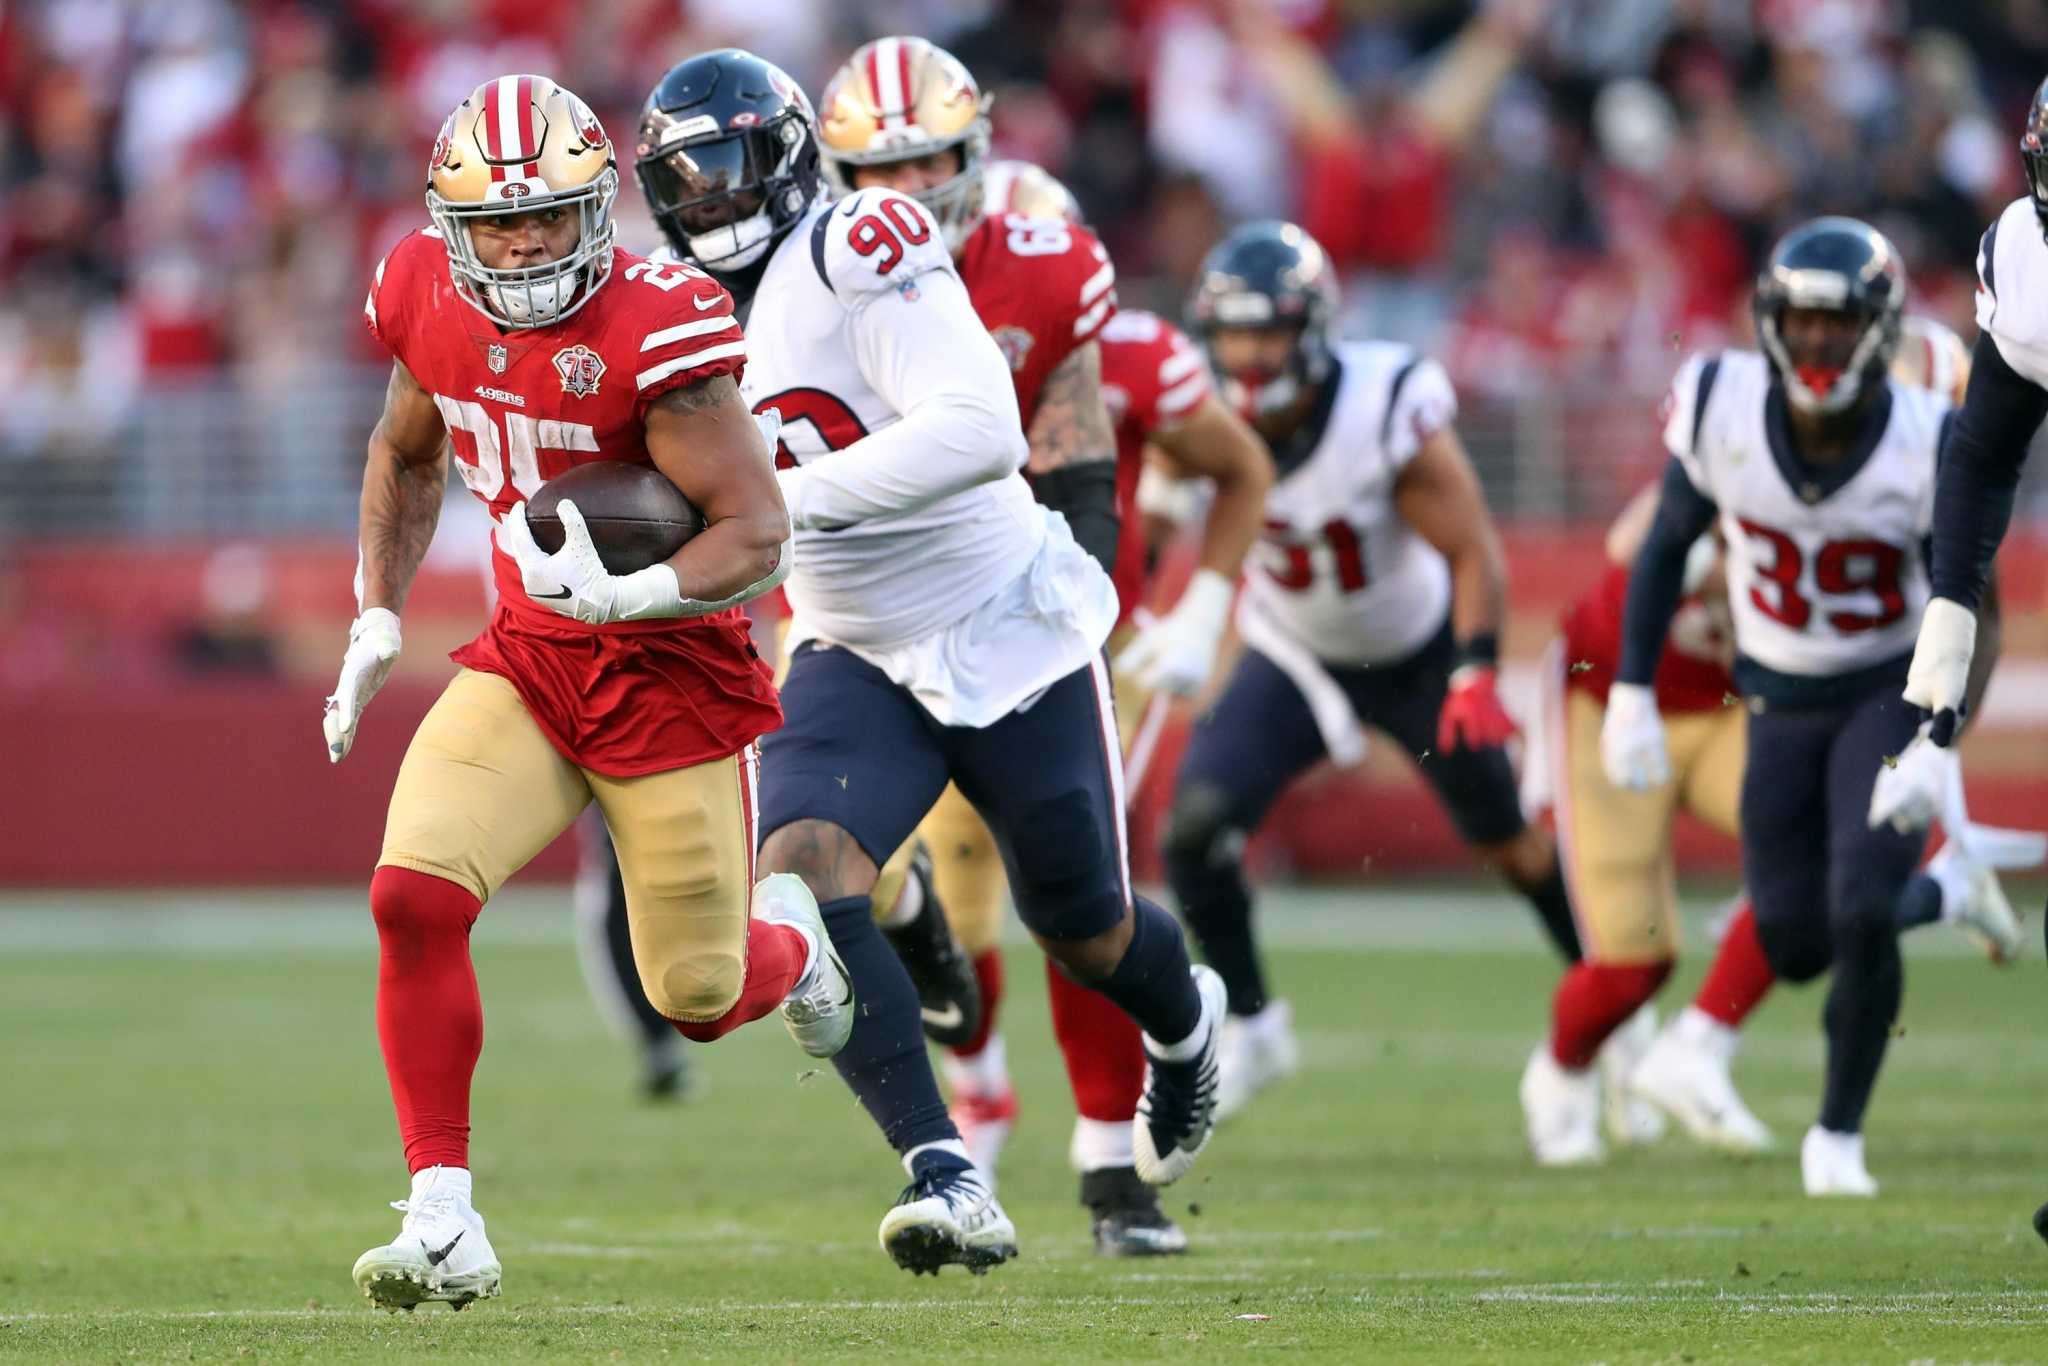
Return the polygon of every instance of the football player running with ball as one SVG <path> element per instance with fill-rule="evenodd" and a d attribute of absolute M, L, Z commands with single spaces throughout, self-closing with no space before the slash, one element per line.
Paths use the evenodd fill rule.
<path fill-rule="evenodd" d="M 828 82 L 819 107 L 824 177 L 838 195 L 884 186 L 920 200 L 936 220 L 974 308 L 1008 362 L 1029 447 L 1024 473 L 1038 501 L 1060 513 L 1083 548 L 1110 574 L 1118 590 L 1119 626 L 1136 605 L 1144 557 L 1133 514 L 1139 458 L 1124 458 L 1104 400 L 1105 332 L 1117 319 L 1113 267 L 1095 236 L 1080 225 L 1064 187 L 1034 166 L 1005 165 L 989 181 L 987 100 L 958 59 L 920 37 L 881 38 L 858 49 Z M 1002 860 L 994 836 L 957 785 L 949 785 L 918 831 L 884 866 L 872 895 L 878 917 L 920 990 L 928 1036 L 951 1047 L 945 1061 L 954 1118 L 971 1155 L 991 1176 L 1017 1112 L 996 1022 L 1004 987 L 999 941 L 1006 898 Z M 1048 994 L 1078 1112 L 1070 1149 L 1099 1250 L 1114 1256 L 1180 1252 L 1187 1242 L 1135 1169 L 1132 1126 L 1146 1061 L 1137 1025 L 1114 1003 L 1047 959 Z M 1152 643 L 1176 642 L 1175 658 L 1162 661 L 1179 687 L 1200 686 L 1223 636 L 1236 568 L 1256 531 L 1263 484 L 1252 483 L 1263 456 L 1256 439 L 1236 423 L 1237 442 L 1209 461 L 1240 532 L 1226 573 L 1207 572 Z M 973 986 L 954 981 L 955 938 L 973 967 Z M 1128 721 L 1134 682 L 1118 678 L 1119 719 Z M 979 997 L 978 1011 L 957 1004 Z"/>
<path fill-rule="evenodd" d="M 1873 1196 L 1878 1189 L 1865 1164 L 1861 1127 L 1903 993 L 1899 931 L 1964 911 L 1963 902 L 2003 902 L 1995 877 L 1961 850 L 1944 864 L 1916 873 L 1925 834 L 1869 818 L 1879 771 L 1911 741 L 1919 718 L 1899 697 L 1916 621 L 1930 594 L 1924 543 L 1933 514 L 1936 456 L 1953 410 L 1944 396 L 1889 380 L 1906 286 L 1894 247 L 1866 223 L 1826 217 L 1797 228 L 1776 246 L 1758 283 L 1755 308 L 1760 350 L 1693 356 L 1674 380 L 1664 442 L 1670 452 L 1655 519 L 1630 574 L 1620 659 L 1600 734 L 1603 765 L 1616 787 L 1648 792 L 1669 780 L 1671 758 L 1652 685 L 1694 544 L 1713 525 L 1726 543 L 1737 686 L 1750 706 L 1739 824 L 1757 937 L 1775 976 L 1797 984 L 1834 970 L 1824 1014 L 1828 1062 L 1820 1112 L 1801 1145 L 1802 1181 L 1809 1196 Z"/>
<path fill-rule="evenodd" d="M 1278 476 L 1266 503 L 1265 538 L 1251 559 L 1236 624 L 1247 648 L 1222 695 L 1196 723 L 1183 759 L 1163 843 L 1168 875 L 1188 923 L 1229 988 L 1219 1109 L 1226 1117 L 1294 1066 L 1297 1051 L 1285 1002 L 1268 998 L 1242 865 L 1243 844 L 1286 785 L 1325 755 L 1347 764 L 1364 756 L 1362 723 L 1387 731 L 1414 758 L 1468 843 L 1532 902 L 1561 954 L 1577 959 L 1577 938 L 1554 846 L 1545 832 L 1525 822 L 1506 745 L 1515 728 L 1495 692 L 1497 641 L 1507 597 L 1501 545 L 1453 422 L 1456 398 L 1441 366 L 1403 346 L 1382 342 L 1335 343 L 1330 334 L 1338 295 L 1334 270 L 1320 246 L 1296 225 L 1268 222 L 1240 226 L 1205 261 L 1190 312 L 1225 392 L 1270 444 Z"/>
<path fill-rule="evenodd" d="M 611 209 L 619 181 L 611 143 L 583 101 L 542 76 L 510 75 L 481 84 L 446 120 L 429 162 L 426 201 L 435 225 L 404 238 L 379 265 L 365 307 L 367 327 L 395 358 L 383 412 L 369 440 L 360 517 L 359 612 L 323 728 L 331 760 L 340 762 L 400 649 L 399 611 L 435 529 L 452 446 L 456 470 L 494 516 L 496 610 L 485 632 L 453 655 L 462 668 L 416 731 L 397 777 L 369 900 L 379 934 L 378 1028 L 412 1184 L 398 1238 L 360 1257 L 353 1275 L 367 1297 L 390 1310 L 438 1299 L 458 1306 L 498 1293 L 501 1270 L 473 1201 L 468 1151 L 470 1084 L 482 1043 L 482 1013 L 468 946 L 470 930 L 491 895 L 595 800 L 613 832 L 630 908 L 634 956 L 647 997 L 687 1037 L 708 1042 L 778 1007 L 806 1052 L 829 1057 L 848 1037 L 853 1005 L 810 891 L 795 877 L 754 878 L 755 740 L 781 719 L 775 695 L 737 606 L 780 583 L 791 564 L 790 524 L 765 443 L 737 388 L 747 351 L 727 293 L 700 271 L 654 265 L 614 247 Z M 621 577 L 607 572 L 572 501 L 559 504 L 565 543 L 553 555 L 538 549 L 525 519 L 525 502 L 551 477 L 598 459 L 653 466 L 700 508 L 706 527 L 667 561 Z"/>
<path fill-rule="evenodd" d="M 1015 1255 L 1015 1231 L 949 1120 L 925 1049 L 917 990 L 874 922 L 871 897 L 880 865 L 903 844 L 951 780 L 992 827 L 1024 923 L 1061 966 L 1114 1001 L 1144 1029 L 1148 1072 L 1132 1143 L 1138 1175 L 1161 1185 L 1187 1172 L 1211 1131 L 1222 984 L 1190 962 L 1176 922 L 1130 891 L 1118 738 L 1102 648 L 1117 613 L 1112 582 L 1061 519 L 1036 502 L 1021 472 L 1029 453 L 1005 359 L 968 300 L 939 223 L 919 201 L 885 188 L 861 189 L 832 204 L 823 193 L 817 125 L 809 103 L 779 68 L 730 48 L 685 60 L 658 83 L 643 117 L 637 166 L 652 209 L 670 242 L 748 301 L 756 346 L 743 391 L 757 411 L 781 413 L 778 471 L 797 537 L 785 726 L 763 750 L 763 866 L 799 874 L 816 894 L 864 1008 L 835 1064 L 901 1157 L 912 1182 L 880 1226 L 881 1244 L 906 1269 L 984 1268 Z M 885 117 L 905 127 L 899 86 Z"/>

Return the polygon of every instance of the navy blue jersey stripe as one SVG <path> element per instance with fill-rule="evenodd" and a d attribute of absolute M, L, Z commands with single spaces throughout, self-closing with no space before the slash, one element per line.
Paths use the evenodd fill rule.
<path fill-rule="evenodd" d="M 825 258 L 826 231 L 834 216 L 829 212 L 820 215 L 814 224 L 810 239 L 810 253 L 817 276 L 829 292 L 836 294 L 826 269 Z"/>
<path fill-rule="evenodd" d="M 1694 456 L 1698 454 L 1699 437 L 1710 394 L 1717 379 L 1722 357 L 1716 355 L 1702 365 L 1696 389 L 1692 426 L 1688 438 L 1688 449 Z"/>
<path fill-rule="evenodd" d="M 1394 415 L 1400 396 L 1407 381 L 1420 362 L 1421 356 L 1411 356 L 1396 373 L 1391 383 L 1382 425 L 1381 443 L 1383 450 L 1390 442 Z"/>

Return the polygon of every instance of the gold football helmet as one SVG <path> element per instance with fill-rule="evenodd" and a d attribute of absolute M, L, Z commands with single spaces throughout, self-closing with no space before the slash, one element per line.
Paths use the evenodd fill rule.
<path fill-rule="evenodd" d="M 878 39 L 859 48 L 830 79 L 820 105 L 820 134 L 826 179 L 837 195 L 852 191 L 854 167 L 883 165 L 957 147 L 960 159 L 959 171 L 943 183 L 914 196 L 934 213 L 950 249 L 958 252 L 982 215 L 982 176 L 990 145 L 989 103 L 966 68 L 948 52 L 921 38 L 903 36 Z"/>
<path fill-rule="evenodd" d="M 1031 162 L 1005 159 L 990 162 L 985 169 L 983 185 L 983 212 L 988 215 L 1018 214 L 1033 218 L 1060 219 L 1073 223 L 1082 222 L 1079 205 L 1067 187 L 1043 168 Z"/>
<path fill-rule="evenodd" d="M 612 146 L 596 116 L 581 99 L 542 75 L 505 75 L 478 86 L 445 121 L 430 157 L 427 207 L 445 242 L 456 292 L 494 321 L 510 328 L 544 327 L 567 317 L 586 304 L 610 274 L 615 228 L 611 212 L 619 181 Z M 573 205 L 581 217 L 577 247 L 561 259 L 538 268 L 494 269 L 479 261 L 467 220 Z"/>

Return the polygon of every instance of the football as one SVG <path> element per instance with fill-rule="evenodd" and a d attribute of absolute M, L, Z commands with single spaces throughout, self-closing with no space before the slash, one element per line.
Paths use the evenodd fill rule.
<path fill-rule="evenodd" d="M 559 550 L 565 538 L 557 507 L 564 498 L 574 502 L 583 517 L 605 567 L 613 574 L 628 574 L 665 561 L 705 527 L 702 514 L 669 479 L 654 467 L 619 461 L 598 461 L 580 465 L 545 484 L 529 501 L 526 516 L 536 544 L 549 554 Z"/>

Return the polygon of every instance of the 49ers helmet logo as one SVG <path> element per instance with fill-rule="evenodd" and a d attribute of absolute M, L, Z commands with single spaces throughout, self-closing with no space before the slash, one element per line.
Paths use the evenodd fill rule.
<path fill-rule="evenodd" d="M 553 363 L 561 377 L 565 392 L 573 397 L 584 397 L 596 394 L 606 367 L 604 361 L 586 345 L 580 344 L 555 352 Z"/>
<path fill-rule="evenodd" d="M 454 115 L 452 114 L 444 121 L 430 155 L 429 172 L 435 171 L 450 163 L 453 150 Z"/>
<path fill-rule="evenodd" d="M 601 124 L 589 107 L 578 98 L 571 96 L 570 101 L 572 120 L 576 133 L 587 149 L 602 148 L 606 143 L 607 137 Z"/>

